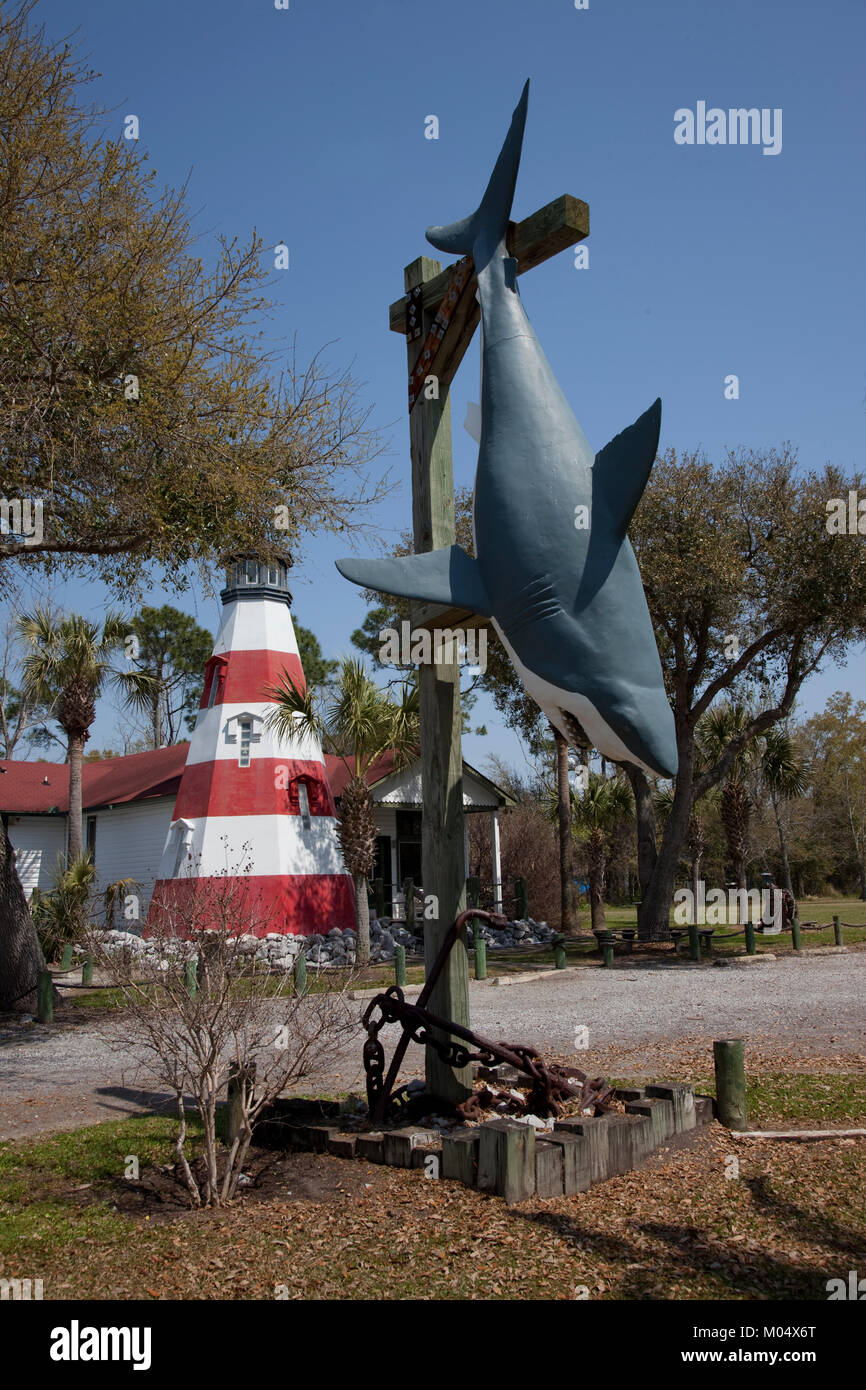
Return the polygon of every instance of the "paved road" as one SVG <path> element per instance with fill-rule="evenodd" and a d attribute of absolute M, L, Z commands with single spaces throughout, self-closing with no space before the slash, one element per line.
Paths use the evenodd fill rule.
<path fill-rule="evenodd" d="M 569 1056 L 588 1071 L 620 1075 L 706 1075 L 711 1068 L 711 1041 L 723 1036 L 744 1036 L 757 1064 L 817 1068 L 826 1063 L 836 1069 L 866 1069 L 866 951 L 837 956 L 784 957 L 774 962 L 719 967 L 681 963 L 618 964 L 613 970 L 577 968 L 505 987 L 473 983 L 471 987 L 472 1026 L 490 1038 L 533 1044 L 543 1052 Z M 151 1109 L 160 1099 L 159 1090 L 131 1057 L 122 1025 L 116 1018 L 88 1018 L 54 1028 L 15 1025 L 0 1029 L 0 1139 L 68 1128 Z M 363 1089 L 359 1040 L 346 1049 L 336 1069 L 306 1081 L 304 1088 Z M 423 1063 L 419 1048 L 408 1052 L 404 1078 L 419 1074 Z M 575 1052 L 576 1032 L 585 1027 L 588 1051 Z M 390 1028 L 381 1034 L 388 1053 L 398 1030 Z"/>

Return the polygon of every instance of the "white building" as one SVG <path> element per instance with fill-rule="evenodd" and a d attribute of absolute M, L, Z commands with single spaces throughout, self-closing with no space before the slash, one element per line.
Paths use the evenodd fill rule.
<path fill-rule="evenodd" d="M 98 892 L 119 879 L 133 879 L 139 886 L 140 914 L 145 917 L 172 821 L 189 745 L 185 743 L 153 751 L 83 764 L 84 840 L 95 858 Z M 52 886 L 60 856 L 66 852 L 69 770 L 66 764 L 19 761 L 0 762 L 0 813 L 15 851 L 18 871 L 28 898 L 35 886 L 46 892 Z M 389 754 L 372 766 L 368 778 L 374 802 L 377 831 L 377 861 L 372 877 L 382 877 L 387 903 L 408 877 L 421 887 L 420 857 L 422 804 L 420 762 L 396 772 Z M 477 770 L 463 763 L 463 803 L 467 814 L 483 814 L 488 818 L 492 840 L 495 894 L 500 877 L 498 822 L 500 811 L 511 802 L 507 794 Z M 325 759 L 329 783 L 337 803 L 350 774 L 340 759 L 329 756 Z"/>

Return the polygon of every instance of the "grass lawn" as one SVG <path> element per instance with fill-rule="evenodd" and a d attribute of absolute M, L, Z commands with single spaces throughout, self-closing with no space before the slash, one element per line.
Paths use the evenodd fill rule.
<path fill-rule="evenodd" d="M 0 1144 L 0 1270 L 5 1278 L 43 1278 L 45 1298 L 374 1299 L 572 1299 L 581 1287 L 594 1299 L 826 1299 L 826 1281 L 863 1265 L 866 1227 L 866 1143 L 852 1140 L 802 1144 L 736 1142 L 716 1123 L 691 1148 L 664 1151 L 648 1166 L 577 1196 L 508 1206 L 456 1184 L 426 1180 L 421 1171 L 395 1170 L 313 1154 L 257 1156 L 273 1166 L 266 1191 L 253 1189 L 228 1211 L 188 1213 L 129 1193 L 122 1177 L 129 1155 L 137 1155 L 141 1169 L 172 1162 L 171 1123 L 145 1116 L 29 1141 Z M 757 1127 L 851 1125 L 866 1113 L 866 1075 L 788 1075 L 768 1073 L 750 1080 L 751 1120 Z M 728 1177 L 732 1155 L 739 1160 L 739 1177 Z"/>

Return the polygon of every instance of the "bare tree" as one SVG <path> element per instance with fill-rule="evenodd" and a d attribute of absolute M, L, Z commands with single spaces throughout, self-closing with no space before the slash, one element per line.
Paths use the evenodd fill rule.
<path fill-rule="evenodd" d="M 208 880 L 191 877 L 177 881 L 173 895 L 163 897 L 149 916 L 146 939 L 119 945 L 104 932 L 93 932 L 89 945 L 111 984 L 119 991 L 131 1030 L 124 1029 L 124 1050 L 132 1045 L 154 1076 L 174 1094 L 178 1120 L 175 1146 L 179 1172 L 193 1206 L 224 1206 L 235 1198 L 239 1179 L 259 1118 L 274 1099 L 314 1071 L 325 1070 L 347 1036 L 357 1027 L 357 1013 L 347 1001 L 351 973 L 336 976 L 332 987 L 298 993 L 291 970 L 274 971 L 256 957 L 252 934 L 263 936 L 269 924 L 256 901 L 254 883 L 240 868 Z M 187 1152 L 188 1096 L 193 1097 L 204 1127 L 204 1159 L 197 1176 Z M 232 1077 L 237 1131 L 228 1144 L 220 1144 L 217 1126 L 218 1103 Z"/>

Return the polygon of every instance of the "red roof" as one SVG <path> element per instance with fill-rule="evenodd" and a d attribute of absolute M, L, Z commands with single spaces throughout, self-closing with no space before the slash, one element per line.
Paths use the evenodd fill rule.
<path fill-rule="evenodd" d="M 352 774 L 352 763 L 350 758 L 348 768 L 341 758 L 335 755 L 326 754 L 324 758 L 327 778 L 334 798 L 339 799 L 349 781 Z M 367 784 L 371 787 L 394 771 L 394 754 L 389 750 L 373 763 L 368 769 L 366 775 Z"/>
<path fill-rule="evenodd" d="M 83 807 L 90 808 L 176 794 L 190 744 L 185 742 L 157 750 L 83 763 Z M 0 762 L 0 812 L 15 814 L 43 814 L 53 811 L 68 812 L 69 784 L 69 764 L 10 760 Z"/>

